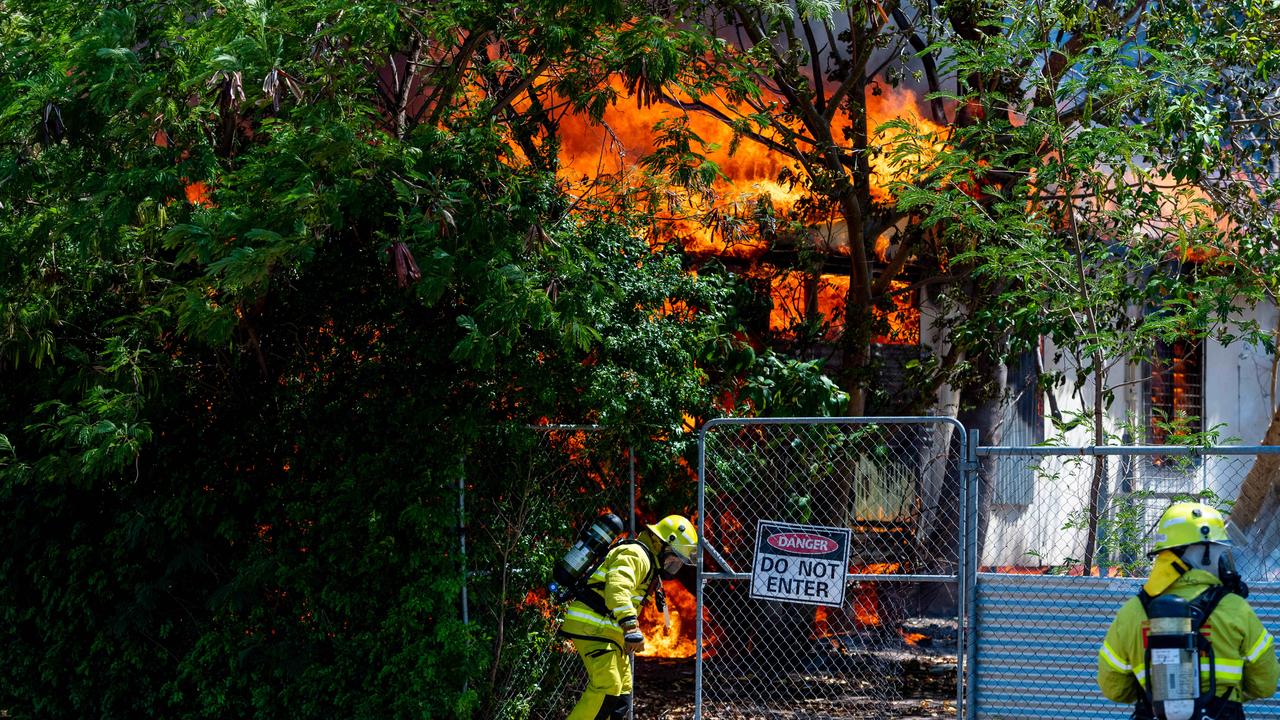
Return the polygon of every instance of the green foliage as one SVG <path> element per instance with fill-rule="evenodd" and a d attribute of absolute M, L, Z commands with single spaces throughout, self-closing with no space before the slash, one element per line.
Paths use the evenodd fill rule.
<path fill-rule="evenodd" d="M 761 416 L 808 417 L 839 415 L 847 403 L 847 395 L 821 372 L 821 364 L 816 361 L 802 361 L 767 352 L 760 356 L 745 379 L 742 394 Z"/>
<path fill-rule="evenodd" d="M 1030 12 L 1020 3 L 986 5 L 978 21 L 988 32 L 956 41 L 947 68 L 964 80 L 962 93 L 948 97 L 967 109 L 968 116 L 954 128 L 945 148 L 920 168 L 930 182 L 899 189 L 899 206 L 922 217 L 922 223 L 965 246 L 954 260 L 991 292 L 985 304 L 955 327 L 954 339 L 967 347 L 993 336 L 1010 338 L 1014 353 L 1036 338 L 1047 338 L 1073 366 L 1077 393 L 1093 377 L 1103 377 L 1110 363 L 1147 359 L 1157 340 L 1212 338 L 1269 343 L 1246 314 L 1250 306 L 1274 294 L 1273 235 L 1270 224 L 1239 208 L 1237 183 L 1270 174 L 1258 161 L 1274 151 L 1275 127 L 1258 128 L 1249 144 L 1236 139 L 1237 126 L 1254 122 L 1232 114 L 1259 107 L 1253 62 L 1274 63 L 1274 51 L 1255 44 L 1247 62 L 1239 54 L 1239 35 L 1276 38 L 1276 28 L 1255 18 L 1258 4 L 1246 0 L 1230 9 L 1180 3 L 1149 8 L 1050 2 Z M 1093 398 L 1080 395 L 1097 439 L 1106 431 L 1096 420 L 1113 398 L 1110 388 L 1099 386 Z M 940 138 L 914 130 L 916 140 L 897 147 L 897 160 L 908 163 Z M 914 129 L 900 122 L 894 127 L 908 138 Z"/>
<path fill-rule="evenodd" d="M 205 9 L 181 3 L 107 7 L 34 1 L 7 3 L 0 25 L 0 466 L 0 538 L 11 550 L 0 573 L 0 707 L 19 717 L 487 717 L 496 691 L 538 647 L 539 618 L 520 601 L 543 581 L 560 541 L 579 522 L 576 485 L 556 499 L 518 491 L 531 464 L 526 425 L 542 421 L 601 423 L 610 448 L 632 447 L 654 512 L 688 510 L 693 442 L 682 424 L 719 413 L 716 402 L 756 360 L 701 354 L 739 329 L 730 304 L 740 284 L 728 274 L 687 275 L 679 255 L 651 253 L 628 217 L 579 218 L 547 162 L 557 145 L 535 103 L 516 111 L 515 96 L 536 72 L 586 109 L 600 93 L 602 43 L 625 27 L 622 5 L 463 2 L 423 12 L 388 2 L 239 1 Z M 758 375 L 792 391 L 770 403 L 829 407 L 831 395 L 815 367 L 772 362 Z M 399 106 L 388 54 L 404 59 L 417 46 L 454 53 Z M 665 48 L 657 65 L 634 64 L 658 39 L 633 37 L 610 60 L 658 83 L 679 50 Z M 464 563 L 457 530 L 459 485 L 478 506 Z M 473 621 L 463 624 L 458 600 L 469 570 Z M 500 61 L 475 54 L 483 37 L 509 49 Z M 703 163 L 688 179 L 709 184 L 716 169 Z M 520 534 L 503 534 L 518 515 Z"/>
<path fill-rule="evenodd" d="M 1176 493 L 1171 496 L 1158 497 L 1153 490 L 1139 490 L 1114 496 L 1103 509 L 1096 530 L 1099 535 L 1098 551 L 1105 560 L 1099 563 L 1108 565 L 1114 574 L 1131 577 L 1144 577 L 1150 571 L 1150 558 L 1146 555 L 1154 528 L 1147 524 L 1152 510 L 1158 512 L 1174 502 L 1201 502 L 1216 508 L 1225 514 L 1229 514 L 1234 501 L 1220 496 L 1208 488 L 1194 493 Z M 1089 527 L 1088 513 L 1083 508 L 1070 512 L 1061 529 L 1067 530 L 1087 531 Z M 1051 574 L 1066 574 L 1079 567 L 1080 559 L 1068 557 L 1060 567 L 1051 568 Z M 1038 558 L 1039 552 L 1029 551 L 1028 555 Z M 1176 460 L 1189 460 L 1188 456 L 1181 456 Z"/>

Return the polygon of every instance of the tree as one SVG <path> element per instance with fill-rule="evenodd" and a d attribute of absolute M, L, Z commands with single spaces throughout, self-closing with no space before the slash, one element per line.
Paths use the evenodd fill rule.
<path fill-rule="evenodd" d="M 720 169 L 709 157 L 716 149 L 679 116 L 664 121 L 656 134 L 658 149 L 646 164 L 673 179 L 652 202 L 668 202 L 672 186 L 683 186 L 689 194 L 678 202 L 703 209 L 702 220 L 731 242 L 735 236 L 755 234 L 794 269 L 809 276 L 804 321 L 817 327 L 815 296 L 819 272 L 839 267 L 850 278 L 838 334 L 840 386 L 849 394 L 848 413 L 861 415 L 867 407 L 868 388 L 875 386 L 871 355 L 872 339 L 886 329 L 885 314 L 893 309 L 905 267 L 929 251 L 925 237 L 900 230 L 907 222 L 872 179 L 873 168 L 889 173 L 884 146 L 891 142 L 868 123 L 868 105 L 911 71 L 907 48 L 923 49 L 922 72 L 931 88 L 939 90 L 931 44 L 935 30 L 927 21 L 927 6 L 882 5 L 750 3 L 685 4 L 664 8 L 662 16 L 643 19 L 622 40 L 626 47 L 648 47 L 644 62 L 622 61 L 616 64 L 632 97 L 642 105 L 664 102 L 685 113 L 715 118 L 733 131 L 732 149 L 742 144 L 764 148 L 793 162 L 776 180 L 802 190 L 798 204 L 781 215 L 771 202 L 719 197 L 714 186 Z M 815 244 L 809 227 L 833 223 L 844 226 L 848 241 Z M 940 102 L 931 106 L 934 122 L 945 123 L 944 110 Z M 877 253 L 885 257 L 876 275 L 871 264 Z"/>
<path fill-rule="evenodd" d="M 209 8 L 162 2 L 111 7 L 9 1 L 0 20 L 0 301 L 0 535 L 10 552 L 0 569 L 3 656 L 0 706 L 18 714 L 195 717 L 236 715 L 465 717 L 476 712 L 490 669 L 508 662 L 490 642 L 509 606 L 492 567 L 470 579 L 473 597 L 499 604 L 464 626 L 457 606 L 466 568 L 456 550 L 458 484 L 496 503 L 516 503 L 504 475 L 483 473 L 529 422 L 599 422 L 647 452 L 649 477 L 687 491 L 681 417 L 706 417 L 747 368 L 716 349 L 732 338 L 734 278 L 712 272 L 685 276 L 678 256 L 652 253 L 636 236 L 631 216 L 583 220 L 553 174 L 555 126 L 540 99 L 564 90 L 576 106 L 592 106 L 600 49 L 625 16 L 621 4 L 464 2 L 423 10 L 389 1 L 231 3 Z M 576 518 L 537 516 L 530 537 L 566 534 Z M 468 557 L 473 564 L 496 557 L 479 520 Z M 558 548 L 543 545 L 516 569 L 534 574 Z"/>
<path fill-rule="evenodd" d="M 970 33 L 961 32 L 948 66 L 963 82 L 960 93 L 949 97 L 970 113 L 931 168 L 931 183 L 900 189 L 900 208 L 924 214 L 924 223 L 970 244 L 961 258 L 998 291 L 989 310 L 969 317 L 956 331 L 977 336 L 1008 335 L 1017 344 L 1048 336 L 1075 367 L 1075 391 L 1089 388 L 1078 417 L 1091 431 L 1095 445 L 1106 443 L 1105 415 L 1116 384 L 1107 377 L 1115 365 L 1150 357 L 1156 340 L 1216 338 L 1267 342 L 1242 312 L 1267 295 L 1273 232 L 1254 215 L 1230 207 L 1219 198 L 1249 194 L 1244 185 L 1266 176 L 1257 152 L 1241 147 L 1232 115 L 1260 96 L 1274 58 L 1255 43 L 1251 47 L 1263 55 L 1255 84 L 1234 85 L 1244 59 L 1234 40 L 1274 32 L 1261 7 L 1248 4 L 1046 3 L 984 5 Z M 1082 564 L 1093 566 L 1104 466 L 1098 457 L 1086 500 L 1087 536 Z M 1269 188 L 1249 196 L 1269 206 L 1276 198 Z"/>

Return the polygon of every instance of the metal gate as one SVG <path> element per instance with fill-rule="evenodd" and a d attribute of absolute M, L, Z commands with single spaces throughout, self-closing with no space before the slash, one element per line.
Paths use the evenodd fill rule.
<path fill-rule="evenodd" d="M 957 713 L 966 642 L 966 543 L 971 507 L 968 478 L 974 465 L 964 427 L 954 419 L 930 417 L 718 419 L 705 424 L 700 440 L 698 525 L 703 549 L 699 561 L 696 691 L 697 718 L 885 718 L 919 711 Z M 756 531 L 759 521 L 846 528 L 852 531 L 843 606 L 831 607 L 750 598 L 750 586 Z"/>

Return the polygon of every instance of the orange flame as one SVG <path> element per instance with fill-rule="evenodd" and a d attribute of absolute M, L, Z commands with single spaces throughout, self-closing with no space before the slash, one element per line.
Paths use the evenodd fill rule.
<path fill-rule="evenodd" d="M 850 618 L 860 627 L 876 627 L 882 624 L 881 610 L 882 606 L 875 584 L 871 582 L 855 582 L 850 589 L 851 595 L 846 598 L 846 606 L 851 612 L 851 617 L 843 610 L 833 613 L 831 609 L 821 606 L 815 608 L 812 640 L 839 636 L 842 626 L 846 627 Z M 903 571 L 900 563 L 873 563 L 862 565 L 852 565 L 849 573 L 870 575 L 893 574 Z M 909 644 L 916 644 L 928 636 L 922 634 L 908 632 L 898 627 L 898 634 Z"/>
<path fill-rule="evenodd" d="M 853 587 L 855 593 L 853 601 L 854 616 L 861 625 L 868 626 L 877 626 L 881 624 L 881 602 L 874 583 L 855 583 Z M 850 569 L 850 573 L 871 575 L 899 573 L 902 566 L 898 563 L 872 563 L 863 565 L 853 565 Z"/>
<path fill-rule="evenodd" d="M 542 615 L 544 619 L 549 619 L 555 614 L 555 608 L 548 598 L 547 593 L 545 589 L 529 590 L 523 599 L 518 605 L 519 609 L 533 609 L 537 611 Z"/>
<path fill-rule="evenodd" d="M 745 529 L 734 513 L 735 507 L 731 504 L 718 514 L 717 533 L 721 542 L 721 547 L 725 553 L 731 553 L 738 547 L 745 538 L 744 533 Z"/>
<path fill-rule="evenodd" d="M 669 628 L 665 625 L 663 613 L 656 609 L 655 603 L 647 603 L 640 614 L 640 625 L 645 636 L 646 648 L 637 655 L 645 657 L 692 658 L 696 653 L 696 598 L 677 581 L 664 581 L 663 587 L 665 592 L 671 620 Z M 712 645 L 714 636 L 709 627 L 709 615 L 704 607 L 704 645 Z"/>
<path fill-rule="evenodd" d="M 829 618 L 830 612 L 828 608 L 824 606 L 818 606 L 815 611 L 814 622 L 814 633 L 810 638 L 817 639 L 832 637 L 835 635 L 831 627 L 831 623 Z"/>
<path fill-rule="evenodd" d="M 874 586 L 866 583 L 854 584 L 853 612 L 855 617 L 859 624 L 866 626 L 876 626 L 881 623 L 880 614 L 881 607 L 878 594 Z"/>
<path fill-rule="evenodd" d="M 867 94 L 867 126 L 871 134 L 870 145 L 881 151 L 870 153 L 869 158 L 872 174 L 872 196 L 881 202 L 888 203 L 895 201 L 888 189 L 892 182 L 910 180 L 910 166 L 914 164 L 924 166 L 944 147 L 945 129 L 920 113 L 921 101 L 911 89 L 902 87 L 891 88 L 886 92 L 877 84 L 872 84 L 873 90 Z M 913 129 L 909 132 L 893 128 L 878 132 L 880 125 L 895 119 L 903 121 Z M 904 141 L 914 143 L 905 147 L 911 150 L 901 159 L 894 158 L 895 146 Z M 904 135 L 914 136 L 908 140 Z"/>
<path fill-rule="evenodd" d="M 769 321 L 769 329 L 784 336 L 790 336 L 795 328 L 807 315 L 806 310 L 811 294 L 817 316 L 827 324 L 824 339 L 835 341 L 841 336 L 845 322 L 845 304 L 850 282 L 848 275 L 822 274 L 815 277 L 797 271 L 780 271 L 773 277 L 771 292 L 773 300 Z M 878 344 L 914 345 L 920 342 L 920 310 L 912 293 L 905 291 L 907 283 L 896 281 L 890 284 L 894 309 L 887 313 L 877 310 L 872 311 L 888 325 L 888 331 L 877 334 L 872 340 Z"/>
<path fill-rule="evenodd" d="M 599 124 L 582 115 L 568 115 L 561 120 L 560 176 L 585 196 L 603 196 L 609 202 L 644 184 L 638 168 L 640 160 L 654 151 L 659 134 L 654 125 L 682 123 L 697 140 L 691 149 L 716 165 L 720 176 L 701 194 L 712 210 L 694 208 L 697 203 L 674 187 L 666 189 L 665 215 L 652 240 L 656 244 L 676 239 L 688 252 L 749 260 L 758 259 L 768 247 L 765 240 L 732 228 L 750 226 L 754 203 L 763 202 L 778 210 L 790 211 L 806 193 L 792 178 L 804 175 L 794 159 L 749 138 L 735 139 L 733 132 L 724 122 L 707 114 L 659 102 L 645 107 L 633 102 L 621 80 L 611 81 L 619 100 L 605 110 Z M 919 97 L 908 88 L 885 88 L 877 83 L 868 91 L 866 101 L 873 197 L 882 203 L 894 200 L 888 189 L 892 181 L 908 179 L 910 170 L 892 157 L 895 146 L 901 143 L 905 132 L 897 128 L 877 133 L 876 128 L 891 120 L 902 119 L 924 138 L 916 140 L 917 156 L 904 161 L 924 163 L 942 147 L 945 129 L 921 115 Z M 753 114 L 749 108 L 732 107 L 708 98 L 701 99 L 715 111 L 733 117 Z M 843 111 L 831 123 L 836 130 L 851 123 Z M 608 178 L 621 180 L 621 186 L 608 186 Z"/>
<path fill-rule="evenodd" d="M 814 615 L 814 629 L 811 639 L 819 639 L 833 637 L 841 634 L 841 628 L 848 630 L 848 620 L 852 619 L 859 627 L 874 627 L 881 624 L 880 613 L 880 602 L 874 586 L 869 583 L 855 583 L 850 589 L 852 594 L 846 601 L 852 612 L 852 617 L 847 616 L 843 610 L 833 613 L 831 609 L 825 606 L 817 606 Z"/>
<path fill-rule="evenodd" d="M 899 633 L 906 643 L 913 645 L 918 645 L 920 641 L 926 639 L 928 636 L 918 633 L 908 632 L 900 628 Z"/>

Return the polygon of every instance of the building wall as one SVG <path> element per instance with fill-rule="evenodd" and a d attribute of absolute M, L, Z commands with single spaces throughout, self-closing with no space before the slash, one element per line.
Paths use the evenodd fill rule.
<path fill-rule="evenodd" d="M 988 461 L 986 478 L 996 486 L 981 563 L 987 566 L 1065 565 L 1083 558 L 1086 531 L 1067 527 L 1074 522 L 1083 526 L 1094 458 L 1021 458 Z M 1203 428 L 1218 430 L 1220 444 L 1250 445 L 1259 443 L 1272 416 L 1271 354 L 1263 347 L 1237 341 L 1227 345 L 1211 340 L 1206 342 L 1203 375 Z M 1173 493 L 1208 490 L 1233 501 L 1250 463 L 1248 458 L 1209 458 L 1190 464 L 1139 458 L 1108 458 L 1103 496 L 1109 498 L 1128 489 L 1151 489 L 1157 495 L 1143 501 L 1146 521 L 1150 525 Z M 1107 385 L 1118 390 L 1104 422 L 1109 444 L 1141 444 L 1145 438 L 1126 435 L 1126 417 L 1133 416 L 1140 428 L 1145 421 L 1143 368 L 1119 363 L 1107 375 Z M 1064 414 L 1086 412 L 1092 399 L 1093 379 L 1087 377 L 1079 391 L 1074 390 L 1075 373 L 1069 362 L 1054 363 L 1055 348 L 1047 344 L 1043 351 L 1045 370 L 1065 372 L 1068 381 L 1056 391 L 1057 404 Z M 1046 416 L 1045 436 L 1048 444 L 1086 446 L 1094 444 L 1090 428 L 1083 427 L 1057 434 Z M 1276 328 L 1280 312 L 1269 304 L 1247 314 L 1265 330 Z M 1109 503 L 1114 509 L 1121 502 L 1116 498 Z"/>
<path fill-rule="evenodd" d="M 1225 423 L 1222 433 L 1223 440 L 1233 439 L 1229 444 L 1254 445 L 1261 442 L 1272 415 L 1272 400 L 1271 379 L 1272 357 L 1265 348 L 1238 342 L 1228 346 L 1210 340 L 1206 349 L 1205 389 L 1206 427 Z M 1263 330 L 1276 330 L 1280 314 L 1275 306 L 1269 304 L 1260 308 L 1252 315 Z"/>

